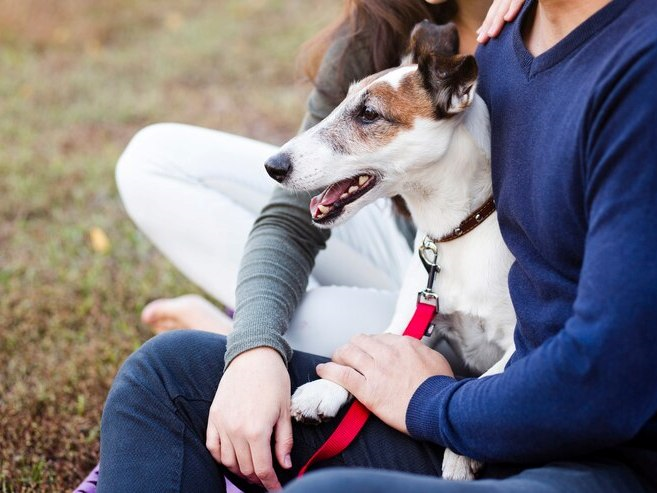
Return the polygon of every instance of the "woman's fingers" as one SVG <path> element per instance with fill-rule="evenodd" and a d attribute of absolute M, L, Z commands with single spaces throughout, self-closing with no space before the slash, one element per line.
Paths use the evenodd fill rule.
<path fill-rule="evenodd" d="M 504 19 L 504 16 L 507 10 L 500 10 L 496 15 L 492 21 L 490 26 L 486 33 L 490 39 L 491 38 L 497 37 L 500 33 L 506 22 Z"/>
<path fill-rule="evenodd" d="M 478 42 L 484 44 L 489 40 L 499 35 L 503 28 L 506 22 L 513 21 L 522 7 L 524 0 L 495 0 L 491 6 L 482 25 L 477 31 L 478 36 L 477 39 Z"/>
<path fill-rule="evenodd" d="M 255 469 L 252 457 L 250 444 L 245 440 L 237 440 L 233 443 L 236 460 L 238 465 L 238 474 L 246 478 L 249 482 L 258 484 L 259 480 L 255 473 Z"/>
<path fill-rule="evenodd" d="M 268 490 L 282 489 L 280 483 L 273 468 L 269 437 L 260 437 L 260 439 L 249 444 L 250 448 L 250 455 L 252 459 L 252 463 L 254 475 L 258 478 L 259 482 Z"/>
<path fill-rule="evenodd" d="M 485 18 L 481 26 L 477 31 L 478 34 L 477 41 L 481 43 L 485 43 L 489 38 L 488 33 L 499 10 L 503 8 L 508 9 L 508 5 L 506 5 L 509 0 L 495 0 L 489 9 Z"/>
<path fill-rule="evenodd" d="M 275 442 L 274 447 L 277 461 L 283 468 L 288 469 L 292 467 L 291 458 L 291 453 L 293 445 L 293 436 L 289 405 L 282 411 L 274 430 L 275 436 Z"/>
<path fill-rule="evenodd" d="M 212 421 L 209 421 L 206 433 L 206 447 L 210 452 L 215 461 L 221 462 L 221 444 L 219 432 L 217 430 Z"/>
<path fill-rule="evenodd" d="M 524 4 L 524 0 L 512 0 L 508 10 L 504 16 L 504 20 L 507 22 L 513 21 L 521 9 L 523 4 Z"/>
<path fill-rule="evenodd" d="M 209 421 L 213 422 L 219 434 L 219 448 L 208 442 L 220 456 L 220 462 L 231 472 L 257 484 L 261 484 L 270 489 L 281 488 L 273 468 L 273 456 L 270 442 L 284 409 L 289 423 L 290 389 L 290 379 L 283 361 L 279 353 L 271 348 L 263 347 L 244 352 L 235 358 L 225 372 L 219 384 L 210 412 Z M 291 448 L 291 430 L 282 426 L 280 442 L 287 444 L 279 449 L 283 463 Z M 214 431 L 208 428 L 208 432 L 214 442 Z"/>
<path fill-rule="evenodd" d="M 231 472 L 236 475 L 240 475 L 240 471 L 235 452 L 232 444 L 228 438 L 225 434 L 221 433 L 220 436 L 221 445 L 220 454 L 220 458 L 219 462 Z"/>

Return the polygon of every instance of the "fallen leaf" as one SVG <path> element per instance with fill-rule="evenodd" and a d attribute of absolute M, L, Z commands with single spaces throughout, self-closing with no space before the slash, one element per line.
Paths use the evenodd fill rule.
<path fill-rule="evenodd" d="M 92 227 L 89 233 L 90 242 L 92 248 L 95 252 L 104 254 L 110 250 L 111 246 L 110 241 L 107 235 L 101 228 L 97 227 Z"/>

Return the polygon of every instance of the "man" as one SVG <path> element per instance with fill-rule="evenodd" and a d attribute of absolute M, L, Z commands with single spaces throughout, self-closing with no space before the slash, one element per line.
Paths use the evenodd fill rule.
<path fill-rule="evenodd" d="M 527 2 L 518 19 L 478 52 L 481 76 L 479 90 L 491 112 L 494 190 L 502 233 L 516 260 L 508 279 L 518 318 L 515 338 L 517 350 L 505 373 L 484 379 L 456 381 L 435 355 L 424 352 L 414 340 L 394 340 L 396 350 L 391 352 L 386 335 L 358 339 L 338 351 L 333 363 L 318 366 L 318 375 L 343 385 L 387 424 L 414 437 L 446 446 L 460 453 L 492 463 L 515 463 L 519 468 L 497 473 L 505 478 L 457 485 L 432 478 L 363 470 L 326 470 L 293 483 L 286 492 L 365 491 L 506 491 L 657 491 L 657 349 L 657 219 L 654 212 L 657 202 L 657 2 L 645 0 L 587 1 L 537 0 Z M 395 372 L 386 376 L 376 358 L 385 358 Z"/>

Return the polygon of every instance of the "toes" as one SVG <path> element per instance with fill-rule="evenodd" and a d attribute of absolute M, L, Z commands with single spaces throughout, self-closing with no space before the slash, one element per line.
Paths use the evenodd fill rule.
<path fill-rule="evenodd" d="M 158 319 L 162 318 L 162 307 L 166 302 L 171 300 L 165 299 L 157 299 L 147 304 L 143 309 L 141 313 L 141 320 L 144 324 L 153 325 L 157 323 Z"/>
<path fill-rule="evenodd" d="M 154 332 L 159 334 L 160 333 L 183 328 L 177 320 L 169 318 L 165 318 L 161 319 L 157 319 L 154 323 L 150 324 Z"/>

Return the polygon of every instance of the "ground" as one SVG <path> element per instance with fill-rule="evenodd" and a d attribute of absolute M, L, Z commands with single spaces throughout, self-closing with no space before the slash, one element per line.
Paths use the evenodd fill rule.
<path fill-rule="evenodd" d="M 228 131 L 280 144 L 296 132 L 309 86 L 297 82 L 294 59 L 301 43 L 336 16 L 340 3 L 328 0 L 175 0 L 148 2 L 136 0 L 0 0 L 0 273 L 0 492 L 69 491 L 95 465 L 98 455 L 99 420 L 105 395 L 122 359 L 152 335 L 137 317 L 142 306 L 153 298 L 198 291 L 173 268 L 134 227 L 122 209 L 113 178 L 115 161 L 135 130 L 154 121 L 181 121 Z"/>

